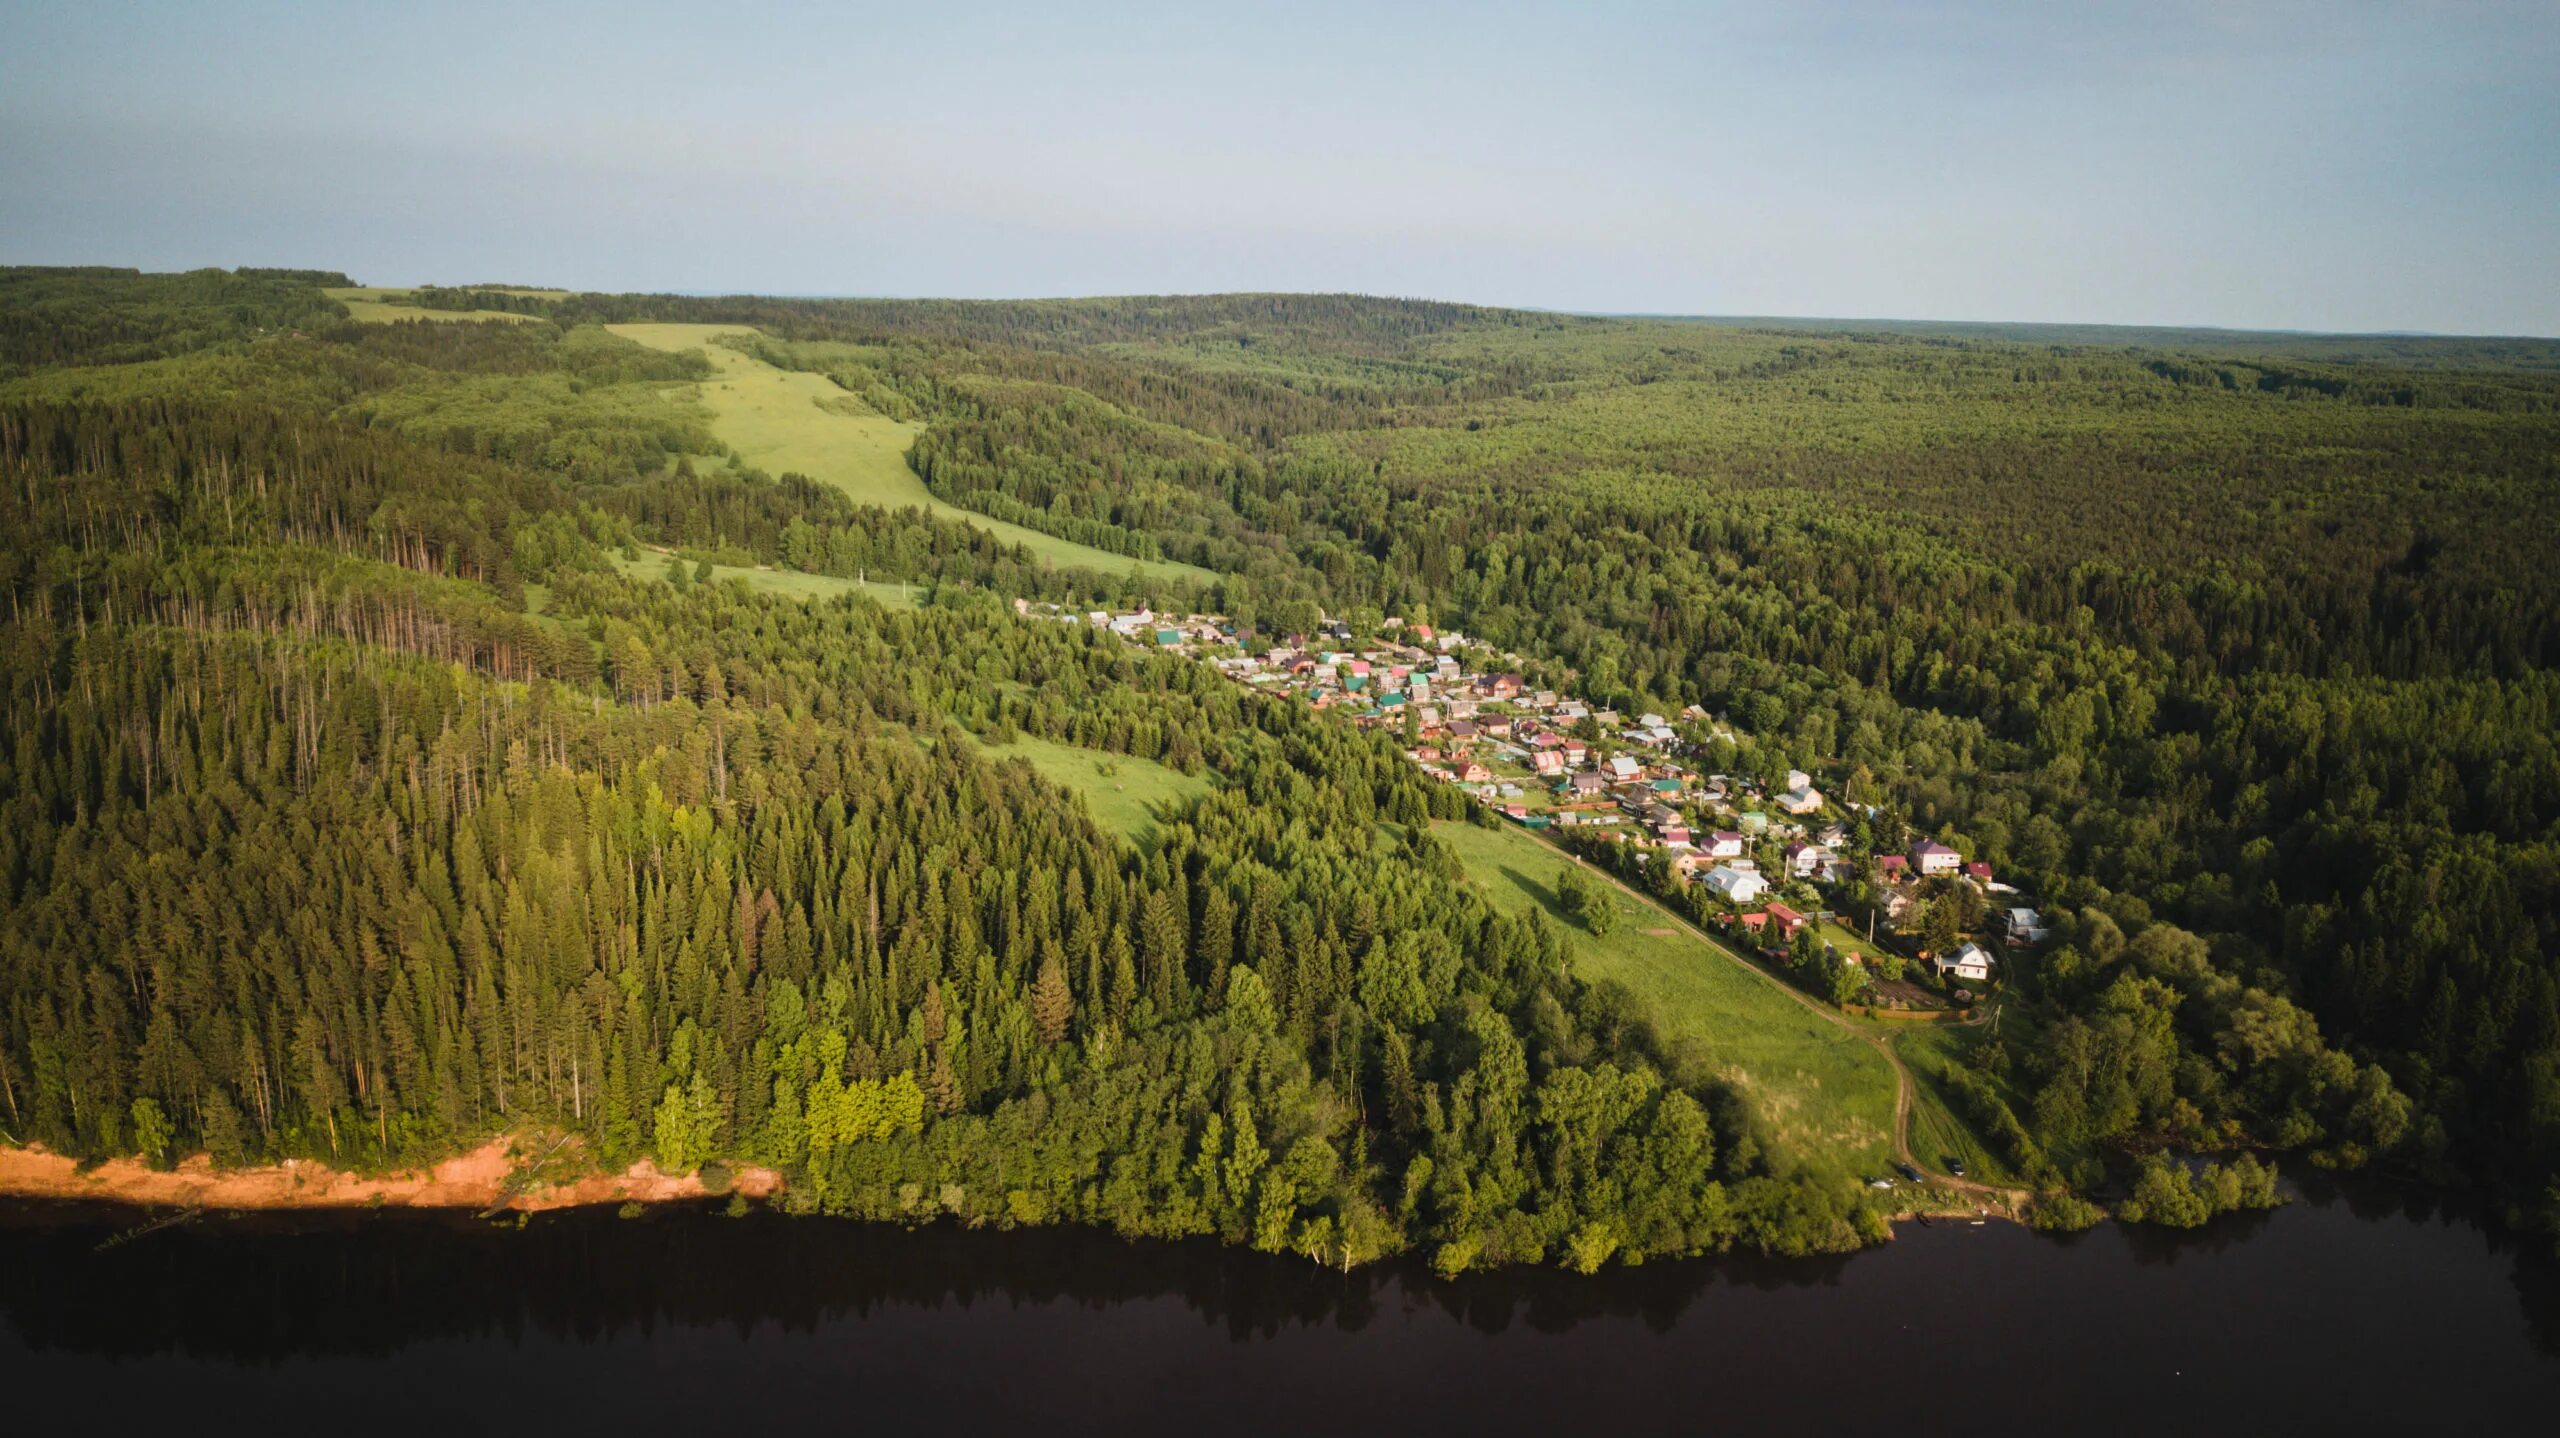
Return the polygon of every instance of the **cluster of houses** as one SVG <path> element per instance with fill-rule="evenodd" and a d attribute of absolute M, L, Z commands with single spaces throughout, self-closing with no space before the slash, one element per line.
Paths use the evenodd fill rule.
<path fill-rule="evenodd" d="M 1519 658 L 1425 626 L 1386 621 L 1401 639 L 1355 639 L 1338 623 L 1259 652 L 1222 617 L 1059 612 L 1142 645 L 1202 656 L 1239 684 L 1296 698 L 1354 722 L 1400 734 L 1409 758 L 1439 782 L 1459 785 L 1525 828 L 1571 826 L 1632 845 L 1735 908 L 1737 925 L 1773 947 L 1789 940 L 1814 918 L 1771 896 L 1791 882 L 1827 889 L 1859 877 L 1848 830 L 1809 773 L 1789 770 L 1781 785 L 1705 771 L 1690 761 L 1702 749 L 1661 713 L 1623 715 L 1528 681 Z M 1947 844 L 1923 837 L 1904 850 L 1874 856 L 1885 918 L 1897 924 L 1912 914 L 1925 881 L 1971 882 L 1989 895 L 2015 893 Z M 1951 953 L 1926 956 L 1940 977 L 1976 985 L 1990 981 L 1999 960 L 1981 944 L 1967 941 Z M 2047 932 L 2032 908 L 1999 911 L 2002 938 L 2011 945 L 2040 943 Z M 1732 737 L 1694 704 L 1675 717 L 1691 734 Z M 1765 872 L 1760 859 L 1774 846 L 1781 856 L 1778 874 Z"/>

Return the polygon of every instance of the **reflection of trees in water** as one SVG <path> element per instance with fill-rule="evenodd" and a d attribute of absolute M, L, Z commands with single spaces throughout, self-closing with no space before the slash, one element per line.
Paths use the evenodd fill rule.
<path fill-rule="evenodd" d="M 1086 1229 L 980 1234 L 941 1227 L 912 1232 L 832 1220 L 662 1211 L 628 1222 L 599 1211 L 540 1215 L 522 1230 L 454 1215 L 401 1213 L 212 1216 L 101 1251 L 100 1242 L 135 1223 L 130 1211 L 20 1209 L 0 1230 L 0 1310 L 30 1345 L 118 1355 L 173 1353 L 255 1361 L 321 1354 L 383 1355 L 420 1340 L 542 1334 L 590 1341 L 671 1322 L 801 1332 L 887 1308 L 1175 1302 L 1242 1342 L 1308 1326 L 1361 1331 L 1385 1308 L 1435 1308 L 1478 1332 L 1559 1331 L 1598 1317 L 1634 1317 L 1663 1332 L 1717 1283 L 1759 1289 L 1835 1282 L 1844 1261 L 1666 1263 L 1584 1279 L 1553 1270 L 1477 1276 L 1441 1284 L 1411 1266 L 1386 1265 L 1346 1275 L 1289 1260 L 1203 1244 L 1128 1243 Z"/>
<path fill-rule="evenodd" d="M 2318 1206 L 2339 1205 L 2357 1219 L 2375 1223 L 2402 1222 L 2425 1225 L 2455 1225 L 2479 1231 L 2491 1253 L 2511 1259 L 2510 1276 L 2531 1343 L 2540 1354 L 2560 1356 L 2560 1259 L 2541 1240 L 2500 1224 L 2474 1201 L 2444 1192 L 2362 1178 L 2346 1178 L 2315 1171 L 2296 1184 L 2299 1200 Z"/>
<path fill-rule="evenodd" d="M 1409 1268 L 1391 1269 L 1381 1278 L 1408 1303 L 1428 1303 L 1479 1333 L 1500 1334 L 1517 1322 L 1538 1333 L 1558 1333 L 1600 1318 L 1635 1318 L 1656 1333 L 1669 1332 L 1695 1303 L 1714 1300 L 1709 1291 L 1719 1286 L 1765 1291 L 1832 1284 L 1855 1255 L 1799 1260 L 1775 1260 L 1742 1257 L 1658 1263 L 1639 1268 L 1614 1270 L 1588 1278 L 1553 1269 L 1470 1275 L 1451 1282 L 1435 1281 Z"/>
<path fill-rule="evenodd" d="M 1657 1264 L 1585 1278 L 1547 1269 L 1472 1276 L 1444 1284 L 1409 1263 L 1344 1274 L 1210 1244 L 1127 1243 L 1087 1229 L 978 1234 L 945 1227 L 917 1231 L 762 1213 L 739 1221 L 672 1209 L 627 1222 L 599 1210 L 540 1216 L 522 1231 L 457 1215 L 402 1213 L 212 1217 L 100 1251 L 100 1242 L 137 1222 L 131 1210 L 0 1209 L 0 1313 L 30 1346 L 118 1356 L 170 1353 L 256 1363 L 319 1355 L 386 1355 L 423 1340 L 545 1336 L 595 1342 L 676 1324 L 807 1333 L 833 1323 L 899 1309 L 1153 1304 L 1220 1329 L 1239 1344 L 1309 1327 L 1362 1332 L 1382 1317 L 1434 1311 L 1478 1334 L 1559 1333 L 1598 1319 L 1634 1320 L 1665 1334 L 1701 1308 L 1747 1302 L 1749 1293 L 1841 1285 L 1865 1263 L 1920 1265 L 1922 1285 L 1961 1282 L 1982 1250 L 1914 1234 L 1890 1256 L 1785 1261 L 1741 1258 Z M 2042 1281 L 2088 1285 L 2070 1301 L 2104 1303 L 2111 1248 L 2146 1266 L 2224 1254 L 2288 1221 L 2281 1211 L 2227 1217 L 2192 1233 L 2123 1228 L 2053 1240 L 2006 1234 Z M 2477 1226 L 2470 1213 L 2427 1193 L 2313 1175 L 2299 1182 L 2298 1204 L 2372 1223 L 2371 1240 L 2388 1244 L 2398 1224 Z M 2490 1250 L 2507 1256 L 2522 1314 L 2541 1353 L 2560 1354 L 2560 1262 L 2491 1228 Z"/>
<path fill-rule="evenodd" d="M 2457 1194 L 2360 1175 L 2340 1175 L 2311 1168 L 2282 1185 L 2291 1203 L 2314 1210 L 2338 1210 L 2383 1236 L 2402 1223 L 2424 1228 L 2455 1226 L 2477 1234 L 2491 1255 L 2509 1259 L 2509 1273 L 2528 1335 L 2537 1352 L 2560 1357 L 2560 1260 L 2536 1239 L 2507 1228 L 2475 1202 Z M 2173 1265 L 2190 1256 L 2214 1256 L 2259 1237 L 2285 1212 L 2282 1208 L 2222 1215 L 2198 1229 L 2185 1231 L 2139 1225 L 2120 1228 L 2127 1253 L 2140 1265 Z M 2071 1243 L 2096 1238 L 2104 1228 L 2062 1240 Z"/>
<path fill-rule="evenodd" d="M 2197 1229 L 2183 1230 L 2147 1225 L 2124 1225 L 2126 1249 L 2137 1264 L 2148 1266 L 2173 1264 L 2190 1255 L 2214 1256 L 2261 1234 L 2274 1221 L 2277 1210 L 2251 1210 L 2219 1215 Z"/>

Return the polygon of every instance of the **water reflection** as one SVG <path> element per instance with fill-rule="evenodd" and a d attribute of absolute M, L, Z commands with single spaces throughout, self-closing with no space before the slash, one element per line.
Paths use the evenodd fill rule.
<path fill-rule="evenodd" d="M 1169 1296 L 1240 1344 L 1311 1326 L 1359 1333 L 1387 1310 L 1434 1309 L 1478 1334 L 1559 1333 L 1601 1318 L 1630 1318 L 1667 1333 L 1716 1286 L 1766 1291 L 1833 1285 L 1856 1259 L 1726 1260 L 1652 1265 L 1591 1280 L 1553 1271 L 1475 1275 L 1445 1284 L 1399 1264 L 1346 1274 L 1208 1244 L 1129 1243 L 1083 1229 L 977 1234 L 944 1227 L 914 1231 L 761 1213 L 738 1219 L 672 1208 L 627 1221 L 602 1211 L 542 1214 L 523 1228 L 433 1213 L 210 1215 L 135 1237 L 136 1216 L 117 1209 L 23 1205 L 0 1211 L 1 1312 L 28 1344 L 127 1356 L 167 1352 L 248 1362 L 322 1353 L 382 1354 L 425 1339 L 544 1333 L 592 1342 L 669 1323 L 804 1332 L 892 1307 L 1069 1305 L 1097 1309 Z"/>
<path fill-rule="evenodd" d="M 1146 1431 L 1334 1425 L 1349 1401 L 1448 1425 L 1676 1428 L 1710 1410 L 1740 1429 L 1860 1430 L 1909 1401 L 1913 1382 L 1964 1396 L 1968 1414 L 2016 1424 L 2069 1411 L 2076 1431 L 2139 1430 L 2180 1414 L 2212 1431 L 2253 1423 L 2269 1431 L 2498 1423 L 2507 1413 L 2560 1401 L 2560 1266 L 2435 1197 L 2312 1178 L 2291 1207 L 2178 1234 L 2108 1228 L 2057 1240 L 1998 1225 L 1914 1229 L 1883 1251 L 1816 1261 L 1725 1260 L 1655 1265 L 1586 1279 L 1545 1270 L 1437 1282 L 1412 1264 L 1345 1274 L 1209 1245 L 1128 1244 L 1095 1232 L 910 1232 L 825 1220 L 664 1210 L 627 1222 L 606 1211 L 539 1216 L 523 1229 L 428 1213 L 208 1217 L 101 1248 L 135 1217 L 97 1209 L 0 1208 L 0 1379 L 9 1392 L 110 1393 L 134 1422 L 197 1405 L 343 1397 L 394 1404 L 422 1426 L 466 1388 L 457 1371 L 593 1426 L 604 1406 L 645 1424 L 665 1405 L 736 1386 L 788 1417 L 825 1414 L 847 1384 L 870 1395 L 878 1417 L 993 1425 L 1085 1411 L 1125 1418 L 1130 1393 L 1152 1395 Z"/>

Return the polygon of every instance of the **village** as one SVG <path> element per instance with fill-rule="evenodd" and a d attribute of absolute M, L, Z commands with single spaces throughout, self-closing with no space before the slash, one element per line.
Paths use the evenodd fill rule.
<path fill-rule="evenodd" d="M 1801 768 L 1765 778 L 1709 770 L 1714 754 L 1733 750 L 1735 731 L 1699 707 L 1629 716 L 1526 678 L 1521 657 L 1424 624 L 1387 619 L 1367 638 L 1337 620 L 1270 648 L 1248 649 L 1257 638 L 1221 616 L 1065 611 L 1016 601 L 1022 612 L 1091 625 L 1135 644 L 1208 662 L 1233 681 L 1398 737 L 1407 756 L 1435 781 L 1460 787 L 1510 823 L 1559 841 L 1567 852 L 1616 845 L 1633 868 L 1703 921 L 1833 1001 L 1891 1017 L 1966 1007 L 1997 987 L 2008 964 L 2048 936 L 2033 904 L 1983 863 L 1930 835 L 1877 832 L 1890 821 L 1877 806 L 1835 801 Z"/>

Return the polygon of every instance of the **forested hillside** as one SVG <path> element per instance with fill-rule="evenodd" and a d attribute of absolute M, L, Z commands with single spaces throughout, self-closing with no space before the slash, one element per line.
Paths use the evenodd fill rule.
<path fill-rule="evenodd" d="M 1988 1106 L 2084 1189 L 2159 1148 L 2289 1150 L 2493 1185 L 2520 1217 L 2560 1225 L 2560 344 L 1590 319 L 1328 295 L 972 304 L 419 291 L 420 311 L 501 309 L 526 323 L 348 323 L 309 273 L 0 272 L 0 466 L 6 466 L 8 749 L 0 778 L 0 1090 L 11 1134 L 75 1150 L 413 1157 L 513 1123 L 570 1127 L 608 1156 L 757 1159 L 802 1175 L 792 1192 L 840 1211 L 1215 1234 L 1344 1262 L 1418 1245 L 1448 1264 L 1848 1244 L 1871 1218 L 1838 1183 L 1763 1145 L 1722 1084 L 1663 1055 L 1622 996 L 1575 980 L 1567 935 L 1457 889 L 1424 820 L 1462 812 L 1386 743 L 1086 631 L 1016 619 L 1000 598 L 1200 606 L 1276 633 L 1426 619 L 1551 662 L 1597 700 L 1727 715 L 1736 772 L 1822 771 L 1887 834 L 1907 820 L 2057 901 L 2060 943 L 2011 984 L 2018 1020 L 1977 1055 Z M 733 464 L 689 397 L 708 367 L 604 332 L 623 320 L 751 324 L 758 358 L 833 378 L 849 404 L 926 426 L 910 460 L 938 501 L 1118 554 L 1164 556 L 1218 573 L 1209 586 L 1056 569 L 955 519 L 861 507 L 833 488 Z M 1000 746 L 1014 731 L 1167 762 L 1216 786 L 1146 850 L 1114 842 Z M 641 551 L 923 586 L 917 613 L 720 586 L 622 577 Z"/>
<path fill-rule="evenodd" d="M 1101 593 L 1104 579 L 1037 572 L 958 525 L 846 508 L 806 483 L 695 474 L 681 407 L 637 401 L 682 368 L 584 329 L 325 326 L 273 346 L 39 377 L 0 406 L 11 590 L 0 852 L 0 1095 L 10 1135 L 80 1152 L 413 1162 L 510 1126 L 567 1128 L 605 1162 L 763 1161 L 793 1174 L 792 1202 L 878 1218 L 1102 1222 L 1134 1234 L 1213 1235 L 1340 1264 L 1419 1246 L 1443 1265 L 1856 1244 L 1875 1222 L 1829 1185 L 1773 1168 L 1724 1094 L 1656 1054 L 1642 1025 L 1571 979 L 1560 932 L 1455 894 L 1427 820 L 1460 812 L 1384 744 L 1088 630 L 1022 623 L 994 595 Z M 637 535 L 764 555 L 783 547 L 916 578 L 933 602 L 895 615 L 859 597 L 805 604 L 747 587 L 623 579 L 611 559 Z M 1141 851 L 1101 832 L 1001 744 L 1021 732 L 1212 775 L 1216 786 Z"/>

